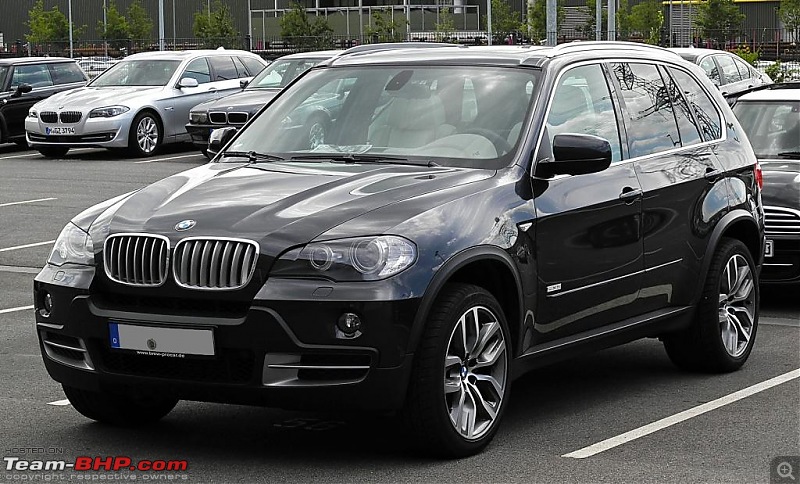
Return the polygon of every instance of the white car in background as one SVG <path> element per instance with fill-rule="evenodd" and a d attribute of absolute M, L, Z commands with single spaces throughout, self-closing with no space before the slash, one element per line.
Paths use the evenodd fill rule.
<path fill-rule="evenodd" d="M 711 80 L 719 89 L 721 93 L 731 105 L 735 102 L 738 96 L 760 86 L 773 83 L 772 79 L 766 74 L 761 72 L 746 62 L 740 57 L 732 53 L 719 50 L 699 48 L 670 48 L 686 60 L 700 66 Z"/>
<path fill-rule="evenodd" d="M 240 90 L 240 80 L 248 80 L 268 64 L 256 54 L 235 50 L 195 50 L 177 52 L 169 51 L 134 54 L 120 61 L 102 73 L 85 87 L 56 95 L 38 103 L 30 109 L 25 124 L 27 139 L 32 147 L 48 157 L 61 157 L 72 147 L 86 147 L 123 148 L 137 156 L 152 156 L 163 144 L 190 140 L 185 128 L 190 108 L 200 103 L 219 98 Z"/>

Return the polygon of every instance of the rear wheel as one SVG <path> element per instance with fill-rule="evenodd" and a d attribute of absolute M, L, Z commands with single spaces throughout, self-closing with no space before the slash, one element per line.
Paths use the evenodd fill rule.
<path fill-rule="evenodd" d="M 154 155 L 161 146 L 163 139 L 162 129 L 160 123 L 155 114 L 148 112 L 142 112 L 137 115 L 132 122 L 129 137 L 129 150 L 136 156 L 145 157 Z"/>
<path fill-rule="evenodd" d="M 479 453 L 494 437 L 505 409 L 510 387 L 510 348 L 508 342 L 508 328 L 501 307 L 493 296 L 483 288 L 467 284 L 448 284 L 439 296 L 431 313 L 414 362 L 406 408 L 402 411 L 406 426 L 411 432 L 417 446 L 428 453 L 448 457 L 462 457 Z"/>
<path fill-rule="evenodd" d="M 155 422 L 167 415 L 175 406 L 179 400 L 168 397 L 159 397 L 155 396 L 134 398 L 103 392 L 95 392 L 67 386 L 63 386 L 63 390 L 73 407 L 84 416 L 93 420 L 114 425 L 127 426 Z"/>
<path fill-rule="evenodd" d="M 701 300 L 698 305 L 692 326 L 683 332 L 664 337 L 665 348 L 670 358 L 678 367 L 692 371 L 727 372 L 736 370 L 744 364 L 752 350 L 756 335 L 758 323 L 759 288 L 754 261 L 748 249 L 741 241 L 727 238 L 722 240 L 712 259 Z"/>
<path fill-rule="evenodd" d="M 39 147 L 35 148 L 45 157 L 50 158 L 58 158 L 62 157 L 66 155 L 70 148 L 69 147 L 55 146 L 48 146 L 46 147 Z"/>

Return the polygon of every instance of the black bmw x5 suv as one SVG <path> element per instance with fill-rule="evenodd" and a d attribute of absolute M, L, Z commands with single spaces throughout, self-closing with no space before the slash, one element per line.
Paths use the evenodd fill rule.
<path fill-rule="evenodd" d="M 240 132 L 232 133 L 216 160 L 87 209 L 64 228 L 35 284 L 36 323 L 45 365 L 79 413 L 99 421 L 124 424 L 153 421 L 167 415 L 179 399 L 301 408 L 396 410 L 421 447 L 448 457 L 478 453 L 494 436 L 508 403 L 511 381 L 534 367 L 563 358 L 645 337 L 661 337 L 671 360 L 687 370 L 722 372 L 739 369 L 752 351 L 758 325 L 758 275 L 765 251 L 759 168 L 752 150 L 725 101 L 699 69 L 666 50 L 632 44 L 591 42 L 553 47 L 360 46 L 309 71 L 284 90 Z M 322 141 L 310 146 L 295 113 L 309 97 L 345 82 L 352 87 Z"/>

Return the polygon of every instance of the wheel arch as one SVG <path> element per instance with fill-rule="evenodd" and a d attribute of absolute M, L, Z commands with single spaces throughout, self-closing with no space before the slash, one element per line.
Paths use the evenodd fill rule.
<path fill-rule="evenodd" d="M 502 249 L 491 246 L 483 246 L 465 250 L 452 257 L 436 274 L 428 286 L 413 323 L 408 349 L 409 353 L 414 352 L 418 346 L 426 324 L 427 318 L 439 294 L 447 283 L 456 282 L 472 284 L 482 287 L 492 294 L 501 306 L 509 326 L 510 336 L 514 356 L 518 347 L 523 302 L 522 285 L 520 276 L 511 257 Z"/>

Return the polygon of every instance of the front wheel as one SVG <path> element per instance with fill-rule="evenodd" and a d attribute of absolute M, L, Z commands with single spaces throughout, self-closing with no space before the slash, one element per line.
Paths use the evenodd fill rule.
<path fill-rule="evenodd" d="M 737 370 L 745 363 L 754 345 L 758 324 L 759 289 L 755 263 L 747 247 L 739 240 L 726 238 L 722 240 L 711 261 L 700 303 L 696 309 L 696 315 L 691 327 L 683 332 L 663 337 L 665 348 L 670 358 L 678 367 L 692 371 L 727 372 Z"/>
<path fill-rule="evenodd" d="M 159 397 L 155 396 L 135 398 L 112 394 L 105 392 L 97 392 L 85 390 L 64 385 L 63 389 L 68 399 L 74 408 L 85 417 L 104 423 L 121 426 L 128 426 L 151 423 L 159 420 L 168 414 L 177 404 L 178 400 L 170 397 Z"/>
<path fill-rule="evenodd" d="M 132 123 L 129 136 L 129 150 L 136 156 L 145 157 L 154 155 L 160 147 L 163 140 L 163 135 L 160 123 L 154 114 L 149 112 L 142 112 L 135 117 Z"/>
<path fill-rule="evenodd" d="M 431 313 L 414 362 L 406 407 L 403 411 L 404 420 L 417 446 L 428 453 L 448 457 L 463 457 L 479 453 L 494 437 L 505 409 L 509 395 L 511 362 L 508 326 L 499 303 L 489 292 L 480 287 L 467 284 L 447 284 L 439 296 Z"/>

